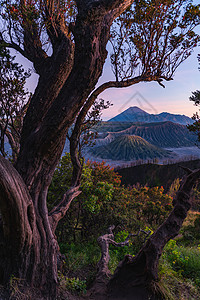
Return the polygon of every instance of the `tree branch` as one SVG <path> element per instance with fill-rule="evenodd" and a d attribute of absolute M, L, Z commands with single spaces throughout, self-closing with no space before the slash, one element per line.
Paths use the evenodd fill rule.
<path fill-rule="evenodd" d="M 111 273 L 110 272 L 108 268 L 108 264 L 110 259 L 109 252 L 109 245 L 111 244 L 116 247 L 120 247 L 129 246 L 129 242 L 131 237 L 137 237 L 141 234 L 139 233 L 145 233 L 147 237 L 150 235 L 150 231 L 147 232 L 143 230 L 139 229 L 137 233 L 135 234 L 129 234 L 125 240 L 125 241 L 117 243 L 114 239 L 114 236 L 113 231 L 115 228 L 114 224 L 113 226 L 108 227 L 108 234 L 103 235 L 99 237 L 97 241 L 98 241 L 99 246 L 101 249 L 101 258 L 97 266 L 98 270 L 97 275 L 98 280 L 101 278 L 109 277 Z"/>
<path fill-rule="evenodd" d="M 77 135 L 77 132 L 81 133 L 81 125 L 85 118 L 87 113 L 93 104 L 94 102 L 101 93 L 107 89 L 112 88 L 116 88 L 129 87 L 140 82 L 146 82 L 155 81 L 160 83 L 163 79 L 167 81 L 171 80 L 173 80 L 165 77 L 156 76 L 142 75 L 127 80 L 118 82 L 119 81 L 111 81 L 104 83 L 95 90 L 92 93 L 87 100 L 81 111 L 78 116 L 75 124 L 74 131 Z"/>
<path fill-rule="evenodd" d="M 54 1 L 50 1 L 44 0 L 44 12 L 43 16 L 44 20 L 47 24 L 46 29 L 52 45 L 53 47 L 54 56 L 57 56 L 58 54 L 57 52 L 61 51 L 61 40 L 65 39 L 65 44 L 68 46 L 65 48 L 72 48 L 70 44 L 72 43 L 70 36 L 70 30 L 65 21 L 65 17 L 59 2 L 55 5 L 54 6 Z M 68 53 L 69 57 L 73 53 Z"/>
<path fill-rule="evenodd" d="M 78 149 L 82 128 L 83 122 L 85 118 L 88 111 L 96 98 L 91 97 L 91 99 L 89 98 L 87 102 L 86 102 L 78 116 L 73 129 L 72 132 L 71 136 L 69 137 L 70 145 L 70 154 L 73 167 L 73 170 L 71 184 L 71 188 L 64 194 L 62 199 L 60 203 L 51 211 L 49 215 L 50 217 L 53 230 L 55 230 L 56 227 L 60 219 L 64 217 L 73 199 L 78 196 L 81 192 L 79 190 L 82 171 L 82 165 L 83 167 L 81 160 L 80 153 L 78 153 Z"/>
<path fill-rule="evenodd" d="M 24 49 L 24 53 L 28 59 L 32 62 L 33 62 L 34 66 L 35 69 L 38 74 L 41 74 L 42 69 L 44 68 L 44 64 L 46 60 L 48 57 L 47 53 L 43 50 L 42 45 L 41 38 L 40 40 L 39 26 L 34 18 L 30 20 L 27 16 L 27 12 L 30 7 L 30 1 L 26 2 L 25 0 L 20 0 L 20 8 L 22 16 L 23 21 L 22 25 L 24 38 L 23 43 Z M 12 36 L 10 36 L 11 42 L 12 40 Z M 20 53 L 23 54 L 23 52 Z"/>
<path fill-rule="evenodd" d="M 58 222 L 64 217 L 70 206 L 70 205 L 74 198 L 75 198 L 82 192 L 80 191 L 79 190 L 79 186 L 75 186 L 77 187 L 72 187 L 64 194 L 62 199 L 60 203 L 49 213 L 49 219 L 51 226 L 53 232 L 55 232 Z"/>
<path fill-rule="evenodd" d="M 115 19 L 123 13 L 134 1 L 135 0 L 128 0 L 120 1 L 119 1 L 114 0 L 110 2 L 113 2 L 114 6 L 111 11 L 110 14 L 111 15 L 112 15 L 113 20 Z M 108 2 L 110 0 L 106 1 Z"/>
<path fill-rule="evenodd" d="M 164 76 L 150 75 L 145 75 L 145 74 L 143 75 L 134 77 L 130 79 L 128 79 L 124 81 L 110 81 L 103 84 L 94 91 L 90 97 L 96 97 L 101 93 L 107 89 L 110 88 L 118 88 L 129 87 L 140 82 L 148 82 L 155 81 L 159 83 L 159 84 L 164 80 L 168 81 L 172 80 L 172 78 L 168 78 Z"/>
<path fill-rule="evenodd" d="M 12 150 L 12 154 L 13 162 L 15 162 L 17 158 L 17 156 L 19 152 L 19 146 L 20 148 L 19 144 L 14 137 L 11 131 L 7 128 L 5 126 L 1 120 L 0 121 L 0 129 L 1 133 L 7 137 Z"/>
<path fill-rule="evenodd" d="M 0 32 L 0 44 L 6 45 L 5 46 L 5 47 L 13 49 L 19 52 L 23 56 L 28 59 L 29 59 L 28 55 L 20 46 L 13 42 L 6 42 L 3 38 L 2 32 Z"/>
<path fill-rule="evenodd" d="M 192 174 L 194 172 L 192 170 L 186 167 L 180 165 L 179 167 L 183 169 L 188 175 Z"/>
<path fill-rule="evenodd" d="M 71 180 L 71 186 L 68 191 L 64 194 L 62 199 L 58 205 L 49 213 L 49 218 L 52 230 L 55 232 L 58 223 L 65 215 L 68 210 L 73 199 L 77 197 L 82 192 L 78 189 L 80 188 L 80 183 L 82 172 L 82 165 L 78 152 L 78 146 L 80 135 L 79 136 L 79 131 L 73 131 L 73 133 L 71 137 L 70 138 L 70 155 L 73 167 L 72 179 Z"/>
<path fill-rule="evenodd" d="M 101 257 L 98 263 L 97 268 L 97 273 L 95 281 L 92 287 L 89 292 L 89 298 L 92 299 L 98 299 L 98 295 L 101 295 L 102 299 L 106 298 L 107 292 L 107 285 L 110 275 L 111 277 L 111 273 L 108 268 L 108 264 L 110 259 L 109 252 L 109 245 L 111 244 L 117 247 L 120 247 L 129 246 L 129 243 L 130 237 L 135 237 L 139 236 L 141 232 L 146 234 L 147 238 L 148 237 L 150 233 L 140 229 L 138 231 L 136 234 L 129 234 L 127 238 L 126 238 L 124 242 L 118 243 L 114 241 L 114 236 L 113 231 L 115 227 L 114 225 L 113 225 L 108 228 L 108 234 L 103 235 L 99 237 L 97 241 L 98 241 L 99 246 L 101 249 Z M 102 295 L 106 297 L 103 298 Z"/>

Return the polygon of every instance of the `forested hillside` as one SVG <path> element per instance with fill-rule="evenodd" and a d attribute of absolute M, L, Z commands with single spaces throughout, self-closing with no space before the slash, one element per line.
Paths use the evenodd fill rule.
<path fill-rule="evenodd" d="M 200 160 L 192 160 L 190 161 L 184 161 L 165 165 L 153 164 L 145 164 L 137 166 L 124 168 L 120 168 L 116 171 L 122 176 L 122 184 L 129 185 L 134 185 L 138 183 L 152 187 L 153 186 L 163 186 L 167 190 L 176 178 L 181 178 L 185 176 L 185 172 L 182 167 L 188 168 L 193 170 L 200 168 Z"/>

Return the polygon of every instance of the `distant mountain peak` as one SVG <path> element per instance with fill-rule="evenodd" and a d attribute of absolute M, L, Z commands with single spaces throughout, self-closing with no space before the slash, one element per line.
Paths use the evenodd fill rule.
<path fill-rule="evenodd" d="M 122 113 L 126 113 L 124 112 L 128 113 L 132 113 L 139 114 L 137 113 L 142 114 L 148 114 L 148 113 L 136 106 L 131 106 L 133 107 L 130 107 Z"/>
<path fill-rule="evenodd" d="M 165 112 L 158 114 L 150 114 L 148 113 L 136 106 L 132 106 L 134 107 L 130 107 L 121 113 L 109 120 L 108 122 L 127 122 L 138 123 L 142 122 L 142 123 L 163 122 L 170 121 L 174 123 L 182 124 L 183 125 L 192 124 L 193 120 L 185 115 L 173 114 Z"/>

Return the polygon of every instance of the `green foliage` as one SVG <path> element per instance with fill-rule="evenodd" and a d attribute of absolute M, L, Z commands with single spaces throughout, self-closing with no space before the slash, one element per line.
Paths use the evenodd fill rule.
<path fill-rule="evenodd" d="M 69 290 L 73 292 L 74 291 L 78 292 L 80 294 L 85 294 L 86 292 L 86 281 L 82 281 L 78 278 L 66 278 L 66 288 Z"/>
<path fill-rule="evenodd" d="M 168 193 L 168 195 L 172 197 L 173 198 L 176 196 L 178 189 L 179 191 L 180 185 L 181 180 L 178 178 L 176 178 L 172 183 L 170 186 Z"/>
<path fill-rule="evenodd" d="M 60 286 L 61 284 L 62 288 L 65 288 L 74 294 L 83 295 L 81 294 L 86 294 L 86 282 L 85 280 L 81 280 L 78 278 L 72 277 L 74 278 L 65 277 L 63 274 L 59 273 L 58 272 L 58 277 L 60 282 Z"/>
<path fill-rule="evenodd" d="M 120 176 L 111 168 L 104 163 L 88 163 L 83 165 L 83 169 L 81 189 L 82 193 L 74 200 L 66 216 L 59 225 L 57 231 L 58 238 L 60 242 L 72 239 L 83 239 L 91 237 L 96 237 L 106 231 L 110 224 L 117 226 L 117 232 L 125 229 L 131 232 L 135 232 L 140 228 L 148 226 L 155 230 L 163 221 L 172 208 L 172 197 L 165 194 L 162 187 L 149 188 L 145 187 L 126 188 L 120 185 Z M 68 153 L 62 159 L 54 175 L 52 183 L 49 190 L 48 199 L 48 204 L 50 209 L 61 198 L 63 193 L 69 188 L 72 171 L 72 165 Z"/>
<path fill-rule="evenodd" d="M 100 249 L 98 245 L 96 240 L 90 240 L 90 241 L 78 243 L 71 242 L 70 245 L 68 242 L 62 243 L 60 243 L 60 245 L 61 253 L 65 254 L 66 258 L 66 260 L 64 268 L 64 272 L 67 277 L 73 277 L 77 278 L 78 277 L 81 281 L 85 281 L 87 286 L 91 284 L 95 277 L 96 271 L 96 266 L 101 256 Z"/>
<path fill-rule="evenodd" d="M 184 247 L 184 236 L 182 239 L 178 238 L 175 240 L 170 240 L 165 247 L 160 260 L 159 269 L 159 281 L 156 285 L 157 292 L 161 295 L 163 299 L 167 299 L 171 300 L 176 299 L 199 299 L 200 283 L 200 249 L 195 246 L 191 247 L 190 245 Z M 183 230 L 186 228 L 183 226 Z"/>
<path fill-rule="evenodd" d="M 106 182 L 99 182 L 95 185 L 91 182 L 89 183 L 85 183 L 85 184 L 82 189 L 83 195 L 84 193 L 83 205 L 84 209 L 90 213 L 94 213 L 95 214 L 99 213 L 103 205 L 110 201 L 111 201 L 113 193 L 113 185 Z"/>
<path fill-rule="evenodd" d="M 187 222 L 185 226 L 181 229 L 181 234 L 182 232 L 183 238 L 179 241 L 187 245 L 196 246 L 199 244 L 200 236 L 200 214 L 196 213 L 197 214 L 193 213 L 193 221 L 191 217 L 189 220 L 189 222 Z"/>
<path fill-rule="evenodd" d="M 49 209 L 53 208 L 55 204 L 59 202 L 61 199 L 63 194 L 70 188 L 72 172 L 72 164 L 71 160 L 70 155 L 69 153 L 65 153 L 65 154 L 61 159 L 59 164 L 56 170 L 55 171 L 48 193 L 48 205 Z M 81 183 L 81 188 L 87 190 L 87 186 L 91 183 L 92 177 L 91 172 L 92 174 L 92 169 L 86 164 L 84 164 L 82 172 Z"/>
<path fill-rule="evenodd" d="M 199 293 L 198 289 L 191 280 L 187 280 L 187 279 L 183 277 L 171 268 L 171 266 L 168 261 L 161 258 L 161 261 L 159 267 L 159 281 L 154 283 L 154 288 L 156 292 L 156 294 L 161 296 L 161 299 L 171 300 L 178 299 L 186 299 L 188 300 L 199 299 Z"/>
<path fill-rule="evenodd" d="M 160 187 L 147 188 L 149 187 L 132 188 L 131 192 L 135 199 L 134 200 L 131 204 L 133 210 L 135 211 L 137 220 L 139 221 L 139 220 L 143 222 L 146 226 L 150 226 L 154 229 L 163 222 L 163 221 L 172 209 L 172 197 L 165 194 L 164 195 L 164 190 L 162 186 L 159 188 Z"/>
<path fill-rule="evenodd" d="M 200 270 L 200 247 L 186 247 L 179 245 L 181 241 L 170 240 L 166 246 L 162 255 L 159 267 L 159 282 L 155 284 L 155 290 L 165 299 L 199 299 L 199 294 L 198 289 L 200 288 L 199 284 Z M 88 242 L 65 244 L 60 245 L 62 251 L 66 256 L 66 267 L 67 277 L 78 278 L 82 281 L 86 281 L 87 287 L 95 277 L 95 267 L 100 258 L 101 253 L 96 241 L 94 240 Z M 134 238 L 130 240 L 129 246 L 123 247 L 119 247 L 110 246 L 110 254 L 109 269 L 113 273 L 119 263 L 124 257 L 125 254 L 135 255 L 141 247 L 144 241 L 145 235 L 141 235 L 137 238 Z M 122 230 L 115 233 L 115 242 L 123 242 L 128 236 L 128 231 Z M 145 227 L 146 231 L 151 230 L 151 234 L 153 232 L 149 227 Z"/>
<path fill-rule="evenodd" d="M 83 169 L 81 185 L 81 189 L 82 193 L 73 202 L 70 210 L 67 214 L 66 218 L 62 221 L 57 230 L 58 237 L 61 237 L 61 241 L 67 237 L 69 240 L 69 235 L 75 238 L 78 235 L 83 237 L 87 236 L 88 237 L 94 234 L 100 233 L 102 229 L 106 230 L 110 223 L 113 219 L 113 215 L 112 215 L 106 219 L 109 214 L 110 206 L 113 200 L 114 188 L 120 185 L 120 176 L 115 173 L 113 169 L 103 163 L 88 163 L 83 165 Z M 49 189 L 48 198 L 48 205 L 50 209 L 60 200 L 63 194 L 70 186 L 72 171 L 72 166 L 69 154 L 66 154 L 62 159 L 53 177 L 52 183 Z"/>
<path fill-rule="evenodd" d="M 8 0 L 6 1 L 1 1 L 1 19 L 4 23 L 8 23 L 12 24 L 11 28 L 16 30 L 12 30 L 12 35 L 14 39 L 20 39 L 19 32 L 23 30 L 25 26 L 29 30 L 32 28 L 36 30 L 36 26 L 41 30 L 39 31 L 44 31 L 45 26 L 47 30 L 51 24 L 57 22 L 61 17 L 65 19 L 66 23 L 73 21 L 76 15 L 77 11 L 76 5 L 74 0 L 59 1 L 59 5 L 54 6 L 54 10 L 53 8 L 51 12 L 48 19 L 46 16 L 44 19 L 45 4 L 39 1 L 29 2 L 22 6 L 18 1 Z"/>
<path fill-rule="evenodd" d="M 187 128 L 190 129 L 188 130 L 197 134 L 198 142 L 200 141 L 200 117 L 198 113 L 197 112 L 193 115 L 192 119 L 193 117 L 194 123 L 192 125 L 188 125 Z M 200 96 L 200 91 L 197 91 L 192 94 L 196 93 L 195 94 L 195 97 L 190 97 L 190 100 L 194 101 L 196 105 L 199 105 L 200 104 L 199 100 Z"/>
<path fill-rule="evenodd" d="M 193 210 L 198 211 L 200 212 L 200 186 L 198 183 L 193 189 L 191 197 L 192 207 Z"/>
<path fill-rule="evenodd" d="M 172 201 L 180 183 L 176 180 L 170 190 L 170 196 L 165 194 L 163 187 L 155 187 L 151 188 L 138 186 L 126 188 L 120 185 L 120 177 L 108 166 L 103 163 L 88 163 L 84 165 L 83 179 L 81 187 L 82 193 L 74 202 L 67 213 L 67 217 L 58 229 L 58 234 L 61 252 L 65 254 L 66 258 L 65 269 L 65 275 L 69 278 L 64 281 L 69 290 L 80 292 L 84 290 L 84 284 L 88 286 L 94 280 L 97 263 L 101 257 L 100 249 L 97 244 L 96 239 L 100 234 L 105 233 L 110 224 L 116 225 L 115 239 L 117 243 L 125 240 L 129 233 L 137 233 L 138 228 L 153 232 L 160 225 L 170 212 L 172 208 Z M 160 284 L 167 299 L 174 299 L 182 296 L 182 292 L 179 286 L 186 288 L 196 295 L 196 290 L 199 285 L 200 253 L 198 248 L 184 247 L 174 241 L 170 241 L 165 248 L 162 257 L 160 267 Z M 110 255 L 109 268 L 113 274 L 119 262 L 127 254 L 136 255 L 145 241 L 146 235 L 141 233 L 138 237 L 131 238 L 129 246 L 119 247 L 110 246 Z M 63 191 L 70 186 L 70 182 L 72 170 L 69 155 L 66 155 L 62 160 L 55 174 L 54 180 L 61 185 Z M 56 195 L 60 195 L 58 190 L 52 185 L 50 191 L 49 199 L 56 199 Z M 198 217 L 195 218 L 192 230 L 197 233 L 199 224 Z M 184 232 L 190 229 L 185 226 L 182 234 L 185 239 Z M 62 239 L 60 233 L 64 231 Z"/>
<path fill-rule="evenodd" d="M 121 261 L 127 253 L 128 254 L 132 255 L 137 254 L 134 252 L 134 248 L 132 246 L 134 242 L 130 242 L 129 245 L 129 246 L 120 247 L 116 247 L 112 245 L 110 247 L 110 253 L 111 257 L 114 257 L 117 262 Z M 119 243 L 125 241 L 125 240 L 128 236 L 128 231 L 122 230 L 123 231 L 119 231 L 115 236 L 115 241 Z M 110 263 L 111 267 L 111 271 L 112 269 L 112 259 Z"/>
<path fill-rule="evenodd" d="M 80 269 L 86 265 L 91 265 L 95 268 L 96 263 L 97 263 L 100 258 L 100 250 L 97 244 L 96 240 L 91 240 L 87 242 L 77 243 L 71 242 L 70 244 L 68 243 L 60 243 L 60 247 L 61 253 L 65 254 L 66 256 L 66 267 L 69 273 L 70 274 L 75 272 Z"/>
<path fill-rule="evenodd" d="M 5 149 L 5 136 L 7 136 L 10 143 L 9 137 L 11 133 L 14 139 L 11 144 L 12 148 L 17 155 L 17 145 L 19 142 L 22 124 L 23 116 L 26 110 L 24 106 L 27 101 L 28 92 L 27 92 L 25 87 L 26 79 L 30 76 L 30 72 L 25 72 L 21 65 L 17 64 L 15 61 L 15 57 L 11 56 L 10 51 L 5 48 L 5 44 L 1 43 L 0 46 L 0 124 L 0 130 L 1 134 L 0 145 L 0 150 L 3 156 L 5 156 L 8 154 Z"/>
<path fill-rule="evenodd" d="M 196 133 L 198 140 L 199 143 L 200 141 L 200 117 L 198 113 L 196 112 L 193 116 L 194 123 L 192 125 L 188 125 L 187 127 L 189 130 L 190 131 Z M 195 90 L 197 91 L 192 92 L 192 96 L 190 96 L 189 100 L 195 102 L 193 103 L 197 106 L 200 105 L 200 92 L 199 90 Z M 200 55 L 198 55 L 198 59 L 200 63 Z"/>
<path fill-rule="evenodd" d="M 25 88 L 26 79 L 31 75 L 25 71 L 20 65 L 15 62 L 15 57 L 11 57 L 9 50 L 7 50 L 3 44 L 0 44 L 0 101 L 1 105 L 0 112 L 0 116 L 5 118 L 11 115 L 15 115 L 23 103 L 25 102 L 26 96 L 28 94 Z"/>
<path fill-rule="evenodd" d="M 200 250 L 197 248 L 178 246 L 175 240 L 170 240 L 166 246 L 164 251 L 163 254 L 163 259 L 169 261 L 167 262 L 171 265 L 169 266 L 180 275 L 191 280 L 196 284 L 199 289 L 200 287 Z"/>

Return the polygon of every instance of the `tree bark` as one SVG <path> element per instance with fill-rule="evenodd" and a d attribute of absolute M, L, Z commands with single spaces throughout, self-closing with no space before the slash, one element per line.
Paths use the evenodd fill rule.
<path fill-rule="evenodd" d="M 13 267 L 18 268 L 20 264 L 25 265 L 27 264 L 21 254 L 23 250 L 29 252 L 32 244 L 33 236 L 33 225 L 35 221 L 35 216 L 33 213 L 33 207 L 31 199 L 26 187 L 16 170 L 10 165 L 10 163 L 0 156 L 0 200 L 1 222 L 1 237 L 0 260 L 1 258 L 0 268 L 1 280 L 5 281 L 12 273 L 11 271 Z"/>
<path fill-rule="evenodd" d="M 12 275 L 22 280 L 23 284 L 27 284 L 32 287 L 38 288 L 47 299 L 55 299 L 56 295 L 57 275 L 57 263 L 58 245 L 49 225 L 48 215 L 42 207 L 37 211 L 34 207 L 33 202 L 26 186 L 18 173 L 9 162 L 0 156 L 0 208 L 1 212 L 0 233 L 0 282 L 7 283 Z"/>
<path fill-rule="evenodd" d="M 114 19 L 134 1 L 129 0 L 123 1 L 112 1 L 108 3 L 105 1 L 78 1 L 80 5 L 75 26 L 73 31 L 75 44 L 76 45 L 74 54 L 73 64 L 64 72 L 63 81 L 61 78 L 58 88 L 57 86 L 58 80 L 53 84 L 46 75 L 46 71 L 39 84 L 36 93 L 31 101 L 24 123 L 22 132 L 21 147 L 16 167 L 29 189 L 33 189 L 34 182 L 39 180 L 37 174 L 40 176 L 40 171 L 47 167 L 48 171 L 47 174 L 51 177 L 58 162 L 62 152 L 67 131 L 72 124 L 83 104 L 97 83 L 102 73 L 103 68 L 107 55 L 106 46 L 109 38 L 110 28 Z M 54 60 L 53 68 L 58 60 Z M 67 64 L 66 60 L 61 69 Z M 48 64 L 48 57 L 45 63 Z M 68 50 L 69 54 L 73 51 Z M 54 79 L 55 73 L 52 74 Z"/>

